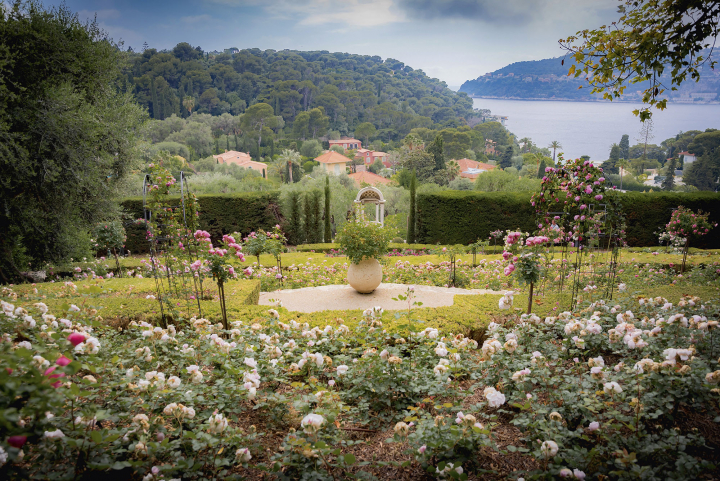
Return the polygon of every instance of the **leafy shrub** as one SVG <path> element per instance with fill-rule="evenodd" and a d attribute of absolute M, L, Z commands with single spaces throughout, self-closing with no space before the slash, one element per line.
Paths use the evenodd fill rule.
<path fill-rule="evenodd" d="M 356 221 L 347 222 L 340 230 L 337 235 L 336 240 L 352 263 L 357 264 L 366 259 L 378 259 L 386 253 L 391 239 L 394 234 L 393 230 L 375 223 L 360 220 Z"/>
<path fill-rule="evenodd" d="M 278 199 L 279 192 L 248 193 L 227 195 L 199 195 L 198 199 L 200 216 L 199 220 L 200 228 L 210 233 L 214 242 L 219 241 L 223 235 L 238 232 L 244 235 L 260 229 L 270 230 L 282 220 L 279 210 Z M 140 225 L 128 227 L 128 236 L 126 248 L 134 254 L 147 253 L 149 249 L 144 228 Z M 121 203 L 124 209 L 135 218 L 143 218 L 143 203 L 142 198 L 125 200 Z"/>

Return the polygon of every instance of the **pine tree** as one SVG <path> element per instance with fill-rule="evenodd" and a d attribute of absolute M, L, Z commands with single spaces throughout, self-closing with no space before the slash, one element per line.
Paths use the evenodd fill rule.
<path fill-rule="evenodd" d="M 416 241 L 416 234 L 415 230 L 416 218 L 416 185 L 417 179 L 414 171 L 413 171 L 410 183 L 410 208 L 408 220 L 408 229 L 407 242 L 410 244 L 414 244 Z"/>
<path fill-rule="evenodd" d="M 324 220 L 324 243 L 331 243 L 332 241 L 331 225 L 330 220 L 331 215 L 330 208 L 330 198 L 331 194 L 329 180 L 329 176 L 326 176 L 325 188 L 324 195 L 325 199 Z"/>

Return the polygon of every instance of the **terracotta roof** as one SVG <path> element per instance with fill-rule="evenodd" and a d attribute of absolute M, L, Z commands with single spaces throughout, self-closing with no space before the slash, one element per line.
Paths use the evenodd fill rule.
<path fill-rule="evenodd" d="M 329 140 L 330 145 L 335 144 L 356 143 L 360 144 L 361 142 L 362 141 L 352 138 L 342 138 L 344 139 L 334 140 Z"/>
<path fill-rule="evenodd" d="M 334 151 L 329 151 L 315 158 L 315 161 L 322 163 L 328 164 L 339 163 L 346 163 L 351 160 L 347 157 Z"/>
<path fill-rule="evenodd" d="M 247 153 L 235 151 L 228 151 L 218 155 L 213 155 L 213 158 L 219 162 L 217 163 L 228 164 L 239 164 L 252 161 L 251 156 Z"/>
<path fill-rule="evenodd" d="M 358 186 L 362 185 L 364 183 L 371 185 L 375 185 L 380 184 L 386 185 L 392 182 L 392 181 L 381 176 L 368 171 L 358 172 L 349 175 L 350 178 L 353 179 Z"/>
<path fill-rule="evenodd" d="M 678 157 L 680 155 L 688 155 L 693 156 L 696 154 L 692 154 L 686 151 L 678 153 Z"/>
<path fill-rule="evenodd" d="M 488 164 L 471 160 L 471 159 L 464 158 L 462 159 L 456 160 L 460 168 L 460 177 L 467 178 L 473 180 L 477 178 L 483 171 L 493 170 L 496 166 Z"/>
<path fill-rule="evenodd" d="M 493 170 L 496 166 L 465 158 L 456 160 L 460 168 L 461 172 L 471 169 Z"/>
<path fill-rule="evenodd" d="M 369 152 L 373 152 L 372 151 L 367 149 L 361 148 L 356 150 L 356 156 L 362 154 Z"/>

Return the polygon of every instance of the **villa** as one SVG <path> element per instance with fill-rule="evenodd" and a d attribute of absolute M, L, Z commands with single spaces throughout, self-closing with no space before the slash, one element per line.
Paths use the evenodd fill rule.
<path fill-rule="evenodd" d="M 348 138 L 346 137 L 339 140 L 329 140 L 329 146 L 337 145 L 342 147 L 346 150 L 353 150 L 362 148 L 361 141 L 353 138 Z"/>
<path fill-rule="evenodd" d="M 481 173 L 491 170 L 495 169 L 495 166 L 465 158 L 456 161 L 460 168 L 460 177 L 466 178 L 471 180 L 475 180 Z"/>
<path fill-rule="evenodd" d="M 365 166 L 369 166 L 375 163 L 376 160 L 380 160 L 387 168 L 386 161 L 387 163 L 387 153 L 378 151 L 374 151 L 362 148 L 357 150 L 355 157 L 355 159 L 362 159 Z"/>
<path fill-rule="evenodd" d="M 250 155 L 244 152 L 232 151 L 227 151 L 218 155 L 212 155 L 218 164 L 234 164 L 244 168 L 252 169 L 261 173 L 263 178 L 267 178 L 267 164 L 261 162 L 253 161 L 250 156 Z"/>
<path fill-rule="evenodd" d="M 318 162 L 328 174 L 340 175 L 346 172 L 347 163 L 351 160 L 340 153 L 333 151 L 327 151 L 313 160 Z"/>

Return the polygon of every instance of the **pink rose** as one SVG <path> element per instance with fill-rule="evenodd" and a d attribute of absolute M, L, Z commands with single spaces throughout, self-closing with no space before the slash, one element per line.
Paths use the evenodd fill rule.
<path fill-rule="evenodd" d="M 83 334 L 79 333 L 72 333 L 66 338 L 74 345 L 72 346 L 76 346 L 85 341 L 86 337 Z"/>

